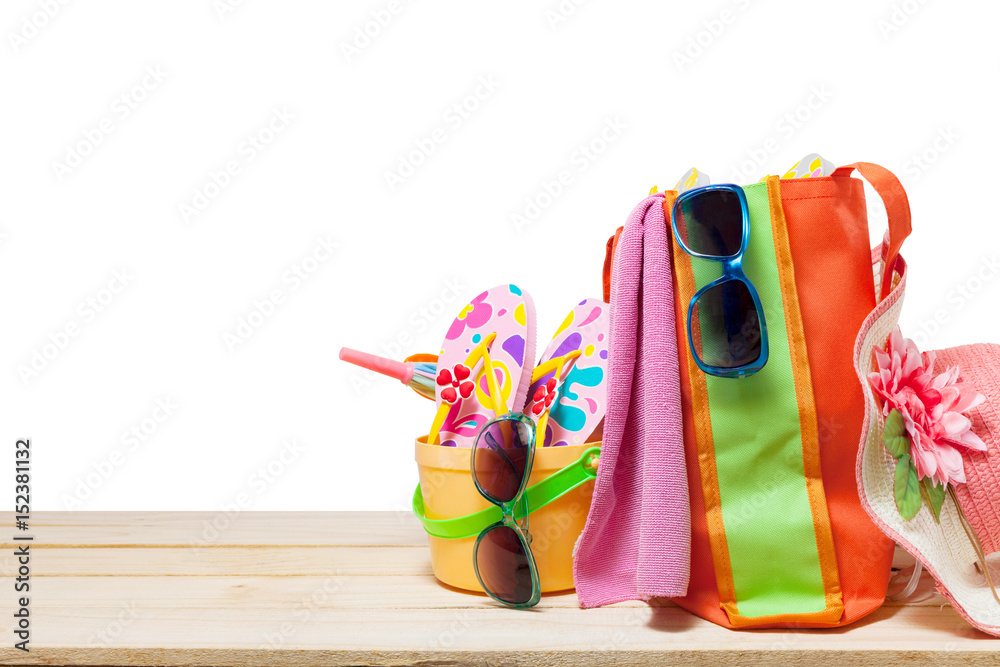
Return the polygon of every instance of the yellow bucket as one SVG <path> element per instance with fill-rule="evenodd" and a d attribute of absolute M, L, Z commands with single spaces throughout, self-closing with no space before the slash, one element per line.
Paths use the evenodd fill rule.
<path fill-rule="evenodd" d="M 591 502 L 594 482 L 588 481 L 530 515 L 531 548 L 537 565 L 542 592 L 573 590 L 572 563 L 573 547 L 584 526 Z M 416 440 L 415 454 L 424 501 L 426 517 L 430 519 L 449 519 L 463 516 L 488 508 L 491 504 L 479 494 L 471 477 L 471 449 L 428 445 L 425 436 Z M 459 539 L 447 539 L 428 536 L 434 575 L 443 583 L 466 590 L 482 591 L 474 570 L 472 557 L 476 536 Z M 533 485 L 579 459 L 585 450 L 601 443 L 592 442 L 585 445 L 536 448 L 529 483 Z"/>

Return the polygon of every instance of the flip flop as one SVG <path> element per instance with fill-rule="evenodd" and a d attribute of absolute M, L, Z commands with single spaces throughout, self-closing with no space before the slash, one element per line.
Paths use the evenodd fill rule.
<path fill-rule="evenodd" d="M 427 442 L 445 446 L 472 447 L 477 433 L 487 421 L 506 412 L 519 411 L 524 405 L 534 366 L 536 325 L 534 305 L 530 296 L 514 285 L 502 285 L 487 290 L 476 297 L 462 310 L 447 332 L 438 359 L 435 397 L 438 411 Z M 500 399 L 495 410 L 486 360 L 486 355 L 495 370 L 495 380 Z"/>
<path fill-rule="evenodd" d="M 606 408 L 606 389 L 610 306 L 599 299 L 590 298 L 581 302 L 571 310 L 542 355 L 527 393 L 528 401 L 523 413 L 535 420 L 546 432 L 539 435 L 540 446 L 558 446 L 584 444 L 589 441 L 603 420 Z M 558 359 L 574 354 L 578 355 L 563 366 L 562 372 L 556 377 Z M 546 407 L 550 410 L 547 423 L 539 421 Z"/>

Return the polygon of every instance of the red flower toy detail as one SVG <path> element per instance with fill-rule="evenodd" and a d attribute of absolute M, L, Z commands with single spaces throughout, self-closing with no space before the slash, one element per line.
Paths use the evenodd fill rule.
<path fill-rule="evenodd" d="M 538 387 L 532 399 L 532 404 L 529 412 L 536 417 L 542 414 L 544 410 L 551 407 L 558 394 L 558 381 L 553 377 L 548 380 L 545 384 Z"/>
<path fill-rule="evenodd" d="M 474 382 L 468 379 L 471 375 L 471 369 L 464 364 L 458 364 L 450 371 L 446 368 L 441 370 L 438 375 L 436 381 L 439 386 L 445 387 L 440 394 L 443 401 L 449 404 L 456 404 L 460 398 L 465 399 L 470 397 L 475 388 Z"/>

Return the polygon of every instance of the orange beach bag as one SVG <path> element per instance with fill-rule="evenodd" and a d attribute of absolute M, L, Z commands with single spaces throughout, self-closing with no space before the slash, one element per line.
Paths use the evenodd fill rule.
<path fill-rule="evenodd" d="M 774 176 L 745 188 L 752 233 L 743 266 L 763 301 L 771 353 L 766 366 L 755 375 L 737 380 L 704 375 L 690 358 L 686 321 L 688 303 L 699 287 L 718 276 L 673 244 L 675 302 L 692 529 L 691 575 L 687 596 L 675 600 L 678 605 L 720 625 L 736 628 L 799 627 L 833 627 L 849 624 L 879 607 L 885 599 L 894 546 L 871 521 L 860 505 L 855 469 L 865 411 L 861 382 L 854 368 L 855 341 L 862 324 L 888 292 L 906 266 L 899 256 L 900 245 L 910 232 L 910 210 L 903 186 L 888 170 L 867 162 L 839 168 L 829 177 L 782 180 Z M 871 251 L 863 183 L 850 175 L 856 170 L 873 186 L 885 205 L 890 226 L 883 245 Z M 608 241 L 605 268 L 606 300 L 617 235 Z M 663 204 L 668 226 L 676 192 L 668 192 Z"/>

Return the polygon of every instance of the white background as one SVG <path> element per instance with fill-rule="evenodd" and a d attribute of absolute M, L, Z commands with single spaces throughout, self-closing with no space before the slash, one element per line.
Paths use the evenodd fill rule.
<path fill-rule="evenodd" d="M 668 188 L 693 164 L 721 183 L 783 172 L 806 153 L 818 152 L 838 165 L 862 159 L 897 172 L 911 195 L 914 235 L 903 249 L 912 269 L 902 327 L 926 349 L 999 340 L 995 262 L 1000 236 L 997 220 L 997 3 L 906 0 L 651 2 L 304 2 L 68 2 L 5 1 L 0 19 L 0 315 L 0 439 L 11 463 L 15 438 L 32 437 L 34 510 L 216 510 L 248 497 L 245 509 L 403 509 L 416 480 L 412 441 L 429 427 L 433 407 L 391 379 L 367 380 L 336 358 L 341 345 L 404 355 L 436 351 L 452 318 L 472 296 L 496 284 L 515 282 L 534 296 L 541 340 L 547 339 L 573 303 L 598 295 L 605 240 L 654 184 Z M 232 351 L 224 338 L 276 289 L 285 297 L 266 321 Z M 511 221 L 564 169 L 572 182 L 523 228 Z M 385 177 L 431 138 L 443 139 L 412 173 L 390 186 Z M 579 152 L 610 124 L 613 141 L 589 157 Z M 869 190 L 873 240 L 882 235 L 885 215 Z M 339 244 L 332 257 L 310 263 L 319 237 Z M 232 160 L 240 171 L 221 189 L 211 179 Z M 316 269 L 301 285 L 284 278 L 297 265 Z M 50 354 L 36 375 L 24 374 L 36 352 Z M 103 291 L 122 269 L 128 284 L 117 293 Z M 12 498 L 12 473 L 0 472 L 2 498 Z M 275 110 L 295 117 L 268 134 Z M 158 399 L 177 406 L 170 415 L 155 410 Z M 246 143 L 251 135 L 271 141 L 258 150 Z M 122 437 L 146 426 L 142 441 Z M 88 298 L 107 302 L 91 314 Z M 185 217 L 182 205 L 205 209 Z"/>

